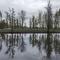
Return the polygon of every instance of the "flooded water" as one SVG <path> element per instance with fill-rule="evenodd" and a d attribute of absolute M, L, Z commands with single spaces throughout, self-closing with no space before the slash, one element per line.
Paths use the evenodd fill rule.
<path fill-rule="evenodd" d="M 46 56 L 47 56 L 46 52 L 47 54 L 46 50 L 46 46 L 45 42 L 46 44 L 47 34 L 39 34 L 35 33 L 37 34 L 33 33 L 35 34 L 0 34 L 0 60 L 12 60 L 10 59 L 17 60 L 48 60 Z M 60 34 L 53 34 L 51 35 L 52 45 L 52 52 L 50 60 L 57 60 L 55 59 L 59 60 L 60 58 L 58 57 L 60 57 L 59 53 L 60 55 L 60 39 L 59 41 L 60 37 L 59 39 Z"/>

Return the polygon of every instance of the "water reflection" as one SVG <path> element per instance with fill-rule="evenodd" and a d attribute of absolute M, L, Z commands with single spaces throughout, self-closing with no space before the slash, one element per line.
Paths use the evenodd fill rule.
<path fill-rule="evenodd" d="M 23 33 L 21 37 L 20 43 L 19 46 L 20 44 L 19 48 L 21 51 L 22 52 L 26 51 L 25 50 L 25 44 L 23 36 Z"/>
<path fill-rule="evenodd" d="M 56 34 L 54 38 L 54 46 L 55 54 L 59 54 L 58 53 L 60 54 L 60 39 L 58 34 Z"/>
<path fill-rule="evenodd" d="M 0 39 L 0 52 L 2 49 L 2 39 Z"/>
<path fill-rule="evenodd" d="M 14 47 L 15 47 L 15 38 L 13 38 L 13 33 L 12 36 L 9 37 L 9 39 L 6 40 L 7 51 L 5 52 L 5 54 L 9 54 L 12 58 L 14 57 L 15 53 Z M 8 37 L 8 36 L 7 36 Z"/>
<path fill-rule="evenodd" d="M 14 57 L 16 54 L 15 55 L 16 51 L 16 47 L 17 49 L 18 50 L 23 53 L 27 51 L 26 47 L 27 48 L 29 49 L 29 47 L 28 48 L 27 45 L 28 42 L 25 41 L 29 41 L 29 45 L 30 44 L 29 46 L 31 46 L 33 49 L 35 47 L 39 50 L 37 51 L 43 55 L 45 54 L 46 57 L 47 55 L 47 50 L 46 50 L 48 45 L 47 44 L 53 43 L 51 44 L 52 48 L 49 49 L 52 49 L 52 54 L 54 52 L 55 55 L 60 54 L 60 37 L 59 39 L 60 35 L 60 34 L 51 34 L 50 39 L 51 39 L 50 43 L 47 43 L 47 34 L 39 34 L 35 33 L 37 34 L 34 33 L 32 34 L 0 34 L 0 52 L 1 52 L 3 45 L 2 43 L 4 42 L 5 47 L 7 48 L 5 52 L 5 54 L 10 56 L 10 57 L 14 58 Z M 28 37 L 27 38 L 27 39 L 24 38 Z M 18 51 L 17 50 L 17 52 L 18 52 Z M 43 54 L 43 52 L 44 52 L 44 53 Z"/>

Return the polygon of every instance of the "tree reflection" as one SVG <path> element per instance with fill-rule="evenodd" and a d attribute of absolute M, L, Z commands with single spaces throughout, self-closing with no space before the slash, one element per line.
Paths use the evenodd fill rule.
<path fill-rule="evenodd" d="M 21 45 L 20 46 L 21 52 L 24 52 L 25 50 L 25 44 L 24 40 L 23 35 L 22 33 Z"/>
<path fill-rule="evenodd" d="M 44 35 L 44 34 L 36 34 L 34 33 L 29 35 L 29 43 L 30 43 L 30 45 L 32 45 L 32 48 L 35 47 L 39 50 L 39 52 L 43 54 L 42 52 L 44 50 L 44 53 L 46 53 L 47 56 L 47 52 L 49 54 L 48 51 L 50 51 L 50 49 L 54 50 L 55 54 L 60 54 L 60 38 L 59 38 L 60 35 L 59 34 L 51 34 L 51 35 L 49 35 L 49 39 L 50 39 L 50 41 L 49 40 L 47 40 L 47 34 Z M 15 50 L 16 50 L 16 48 L 18 48 L 18 51 L 25 52 L 26 51 L 26 42 L 25 41 L 26 41 L 25 38 L 27 38 L 24 36 L 24 34 L 11 34 L 9 35 L 9 34 L 6 34 L 6 36 L 5 36 L 5 40 L 4 39 L 0 39 L 0 52 L 2 50 L 2 42 L 4 42 L 6 44 L 7 50 L 5 51 L 5 54 L 9 55 L 11 57 L 14 58 L 16 51 Z M 48 44 L 50 49 L 49 50 L 47 48 L 48 47 Z M 50 48 L 50 45 L 51 45 L 52 48 Z M 48 41 L 50 42 L 48 43 Z M 52 50 L 51 52 L 53 52 Z M 51 44 L 49 45 L 49 44 Z M 54 35 L 54 36 L 53 35 Z"/>
<path fill-rule="evenodd" d="M 9 39 L 8 41 L 8 45 L 7 50 L 5 53 L 5 54 L 9 54 L 9 57 L 10 55 L 13 59 L 15 54 L 14 46 L 15 48 L 14 43 L 15 45 L 14 41 L 13 34 L 12 34 Z"/>
<path fill-rule="evenodd" d="M 50 58 L 52 51 L 52 47 L 53 39 L 51 38 L 53 38 L 52 34 L 48 33 L 50 34 L 47 34 L 47 38 L 45 43 L 45 47 L 46 53 L 48 58 Z"/>
<path fill-rule="evenodd" d="M 38 40 L 38 34 L 33 33 L 32 36 L 30 33 L 29 40 L 30 44 L 32 44 L 32 47 L 37 46 L 40 52 L 41 44 L 41 40 L 40 36 Z"/>
<path fill-rule="evenodd" d="M 7 34 L 6 43 L 7 49 L 5 53 L 5 54 L 9 54 L 9 57 L 10 55 L 13 59 L 14 58 L 15 52 L 15 48 L 18 47 L 18 50 L 19 48 L 21 52 L 24 52 L 26 48 L 25 44 L 26 46 L 23 36 L 23 34 L 20 34 L 20 36 L 17 34 L 11 34 L 8 39 L 8 35 Z"/>
<path fill-rule="evenodd" d="M 57 33 L 54 37 L 54 46 L 55 54 L 59 53 L 60 55 L 60 42 L 59 35 Z"/>
<path fill-rule="evenodd" d="M 3 40 L 4 39 L 5 41 L 5 35 L 2 33 L 1 35 Z"/>
<path fill-rule="evenodd" d="M 45 50 L 45 52 L 47 56 L 49 55 L 49 57 L 52 51 L 52 47 L 54 46 L 52 44 L 53 44 L 53 35 L 52 34 L 49 35 L 49 38 L 47 39 L 48 36 L 47 35 L 43 35 L 43 34 L 42 35 L 40 34 L 40 35 L 36 34 L 33 33 L 32 35 L 30 35 L 30 37 L 29 37 L 29 42 L 30 42 L 30 44 L 32 44 L 32 47 L 37 46 L 38 50 L 42 52 L 42 50 Z M 44 37 L 45 36 L 45 37 Z M 49 40 L 50 40 L 50 41 Z M 48 41 L 49 41 L 49 42 Z"/>
<path fill-rule="evenodd" d="M 8 46 L 8 33 L 5 41 L 6 41 L 6 46 Z"/>
<path fill-rule="evenodd" d="M 41 46 L 41 38 L 39 36 L 39 39 L 37 43 L 37 45 L 40 52 Z"/>
<path fill-rule="evenodd" d="M 32 47 L 33 47 L 37 44 L 38 40 L 37 39 L 37 34 L 34 34 L 33 32 L 32 37 L 32 41 L 31 39 Z"/>
<path fill-rule="evenodd" d="M 0 39 L 0 52 L 2 49 L 2 39 Z"/>
<path fill-rule="evenodd" d="M 29 43 L 32 44 L 32 35 L 30 33 L 29 39 Z"/>

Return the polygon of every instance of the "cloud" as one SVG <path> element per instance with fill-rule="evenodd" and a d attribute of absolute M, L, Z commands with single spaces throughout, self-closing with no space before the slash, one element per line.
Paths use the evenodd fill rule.
<path fill-rule="evenodd" d="M 5 10 L 3 11 L 8 10 L 9 6 L 11 8 L 13 8 L 17 11 L 22 10 L 22 9 L 27 11 L 29 14 L 34 13 L 39 10 L 44 10 L 44 7 L 48 6 L 47 5 L 48 0 L 1 0 L 0 3 L 0 10 Z M 51 0 L 52 8 L 55 9 L 59 8 L 60 6 L 60 0 Z"/>
<path fill-rule="evenodd" d="M 32 15 L 37 14 L 38 11 L 40 10 L 44 11 L 45 7 L 47 7 L 48 0 L 1 0 L 0 3 L 0 9 L 2 12 L 7 11 L 8 11 L 9 8 L 14 8 L 16 10 L 14 11 L 20 12 L 20 10 L 24 10 L 28 13 L 27 14 L 28 17 Z M 51 0 L 52 7 L 53 9 L 52 10 L 54 11 L 58 9 L 59 7 L 60 9 L 60 0 Z M 26 22 L 28 26 L 29 24 L 27 23 L 27 19 Z M 28 20 L 28 22 L 29 22 L 29 21 Z"/>
<path fill-rule="evenodd" d="M 42 0 L 41 1 L 39 0 L 1 0 L 0 3 L 0 9 L 5 9 L 6 8 L 7 10 L 8 7 L 12 7 L 16 9 L 24 9 L 28 11 L 29 10 L 34 10 L 41 7 L 41 9 L 43 5 L 44 7 L 45 3 L 44 0 L 42 3 Z"/>

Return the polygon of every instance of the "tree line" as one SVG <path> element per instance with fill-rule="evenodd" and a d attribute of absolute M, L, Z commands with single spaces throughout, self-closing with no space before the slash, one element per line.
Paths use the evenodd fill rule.
<path fill-rule="evenodd" d="M 29 22 L 26 22 L 29 24 L 29 28 L 47 28 L 48 20 L 50 21 L 49 25 L 50 23 L 51 27 L 55 29 L 60 28 L 60 9 L 53 14 L 52 9 L 52 7 L 51 6 L 47 7 L 49 6 L 46 7 L 46 12 L 43 13 L 41 12 L 38 13 L 38 16 L 33 15 L 32 17 L 28 18 L 29 20 Z M 25 22 L 27 18 L 26 13 L 26 11 L 22 10 L 18 13 L 16 14 L 15 10 L 13 9 L 15 8 L 10 9 L 10 7 L 8 11 L 5 11 L 5 19 L 3 19 L 3 15 L 1 11 L 0 12 L 0 30 L 2 26 L 2 28 L 13 28 L 11 27 L 15 28 L 19 28 L 18 27 L 20 28 L 27 27 Z M 50 14 L 51 20 L 48 19 L 49 15 L 48 17 L 48 12 Z M 50 12 L 50 10 L 51 10 L 51 11 Z M 16 16 L 17 15 L 19 16 Z M 4 23 L 4 24 L 3 25 L 3 23 Z"/>

